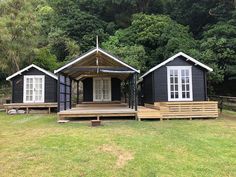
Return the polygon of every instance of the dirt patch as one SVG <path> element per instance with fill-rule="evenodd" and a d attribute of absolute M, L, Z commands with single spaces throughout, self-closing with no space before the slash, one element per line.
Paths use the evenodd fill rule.
<path fill-rule="evenodd" d="M 121 168 L 126 165 L 126 163 L 130 160 L 134 159 L 133 155 L 134 154 L 130 152 L 119 147 L 115 145 L 103 144 L 105 145 L 100 146 L 99 149 L 100 150 L 103 152 L 109 153 L 117 157 L 116 166 L 117 168 Z"/>

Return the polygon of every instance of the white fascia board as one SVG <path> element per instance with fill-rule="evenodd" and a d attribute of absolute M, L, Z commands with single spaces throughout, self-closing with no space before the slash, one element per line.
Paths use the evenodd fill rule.
<path fill-rule="evenodd" d="M 61 67 L 56 70 L 54 70 L 54 72 L 55 74 L 68 67 L 81 60 L 88 56 L 97 51 L 96 47 L 94 50 L 92 50 L 89 52 L 83 55 L 76 59 L 71 62 L 70 62 L 67 64 Z"/>
<path fill-rule="evenodd" d="M 144 74 L 139 78 L 141 78 L 145 77 L 147 75 L 157 69 L 171 61 L 180 56 L 182 56 L 193 62 L 198 65 L 206 69 L 211 72 L 213 71 L 213 69 L 202 63 L 193 58 L 182 52 L 180 52 L 171 57 L 159 64 L 149 70 Z"/>
<path fill-rule="evenodd" d="M 37 66 L 34 64 L 32 64 L 28 66 L 17 72 L 6 78 L 7 81 L 11 80 L 12 78 L 22 73 L 23 72 L 28 70 L 33 67 L 34 68 L 35 68 L 44 73 L 48 75 L 57 80 L 58 79 L 57 76 L 49 72 L 44 69 Z"/>
<path fill-rule="evenodd" d="M 140 73 L 140 70 L 137 70 L 129 65 L 120 60 L 106 52 L 99 48 L 98 47 L 98 51 L 104 54 L 105 55 L 106 55 L 119 63 L 125 66 L 138 73 Z"/>
<path fill-rule="evenodd" d="M 113 56 L 99 48 L 95 48 L 95 49 L 76 59 L 69 63 L 54 71 L 55 74 L 68 67 L 79 61 L 92 54 L 96 52 L 100 52 L 112 59 L 121 64 L 129 68 L 138 73 L 140 73 L 140 71 L 135 69 L 135 68 L 132 67 L 125 63 Z"/>

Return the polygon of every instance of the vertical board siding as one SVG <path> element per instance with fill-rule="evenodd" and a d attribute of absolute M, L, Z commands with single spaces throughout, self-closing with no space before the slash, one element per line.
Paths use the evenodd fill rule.
<path fill-rule="evenodd" d="M 143 84 L 143 88 L 142 86 L 143 90 L 142 92 L 143 94 L 143 102 L 146 103 L 153 103 L 154 101 L 153 87 L 154 88 L 159 87 L 155 85 L 154 87 L 153 83 L 154 85 L 153 80 L 153 74 L 151 73 L 149 74 L 145 77 L 144 76 Z"/>
<path fill-rule="evenodd" d="M 121 80 L 116 78 L 111 78 L 111 91 L 112 101 L 120 101 L 121 99 Z"/>
<path fill-rule="evenodd" d="M 83 83 L 83 101 L 85 102 L 89 102 L 93 101 L 93 78 L 87 78 L 82 81 Z"/>
<path fill-rule="evenodd" d="M 23 81 L 24 75 L 44 75 L 45 77 L 45 102 L 57 102 L 57 80 L 36 69 L 37 68 L 30 68 L 29 70 L 22 73 L 22 75 L 19 75 L 13 78 L 12 79 L 12 85 L 13 89 L 12 96 L 12 102 L 15 103 L 23 103 L 23 85 L 24 85 Z"/>

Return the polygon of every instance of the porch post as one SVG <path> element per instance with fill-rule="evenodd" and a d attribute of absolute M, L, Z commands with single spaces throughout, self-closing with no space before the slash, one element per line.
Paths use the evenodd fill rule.
<path fill-rule="evenodd" d="M 70 110 L 72 107 L 72 80 L 69 76 L 70 82 Z"/>
<path fill-rule="evenodd" d="M 129 76 L 128 81 L 128 97 L 129 105 L 129 109 L 131 106 L 131 80 Z"/>
<path fill-rule="evenodd" d="M 131 104 L 132 110 L 134 107 L 134 90 L 135 92 L 134 87 L 134 73 L 131 78 Z"/>
<path fill-rule="evenodd" d="M 57 108 L 57 112 L 60 112 L 60 79 L 61 75 L 59 73 L 58 75 L 57 88 L 57 106 L 58 104 Z"/>
<path fill-rule="evenodd" d="M 79 104 L 79 83 L 80 81 L 75 82 L 77 83 L 77 104 Z"/>
<path fill-rule="evenodd" d="M 135 106 L 135 111 L 137 111 L 138 102 L 137 93 L 137 75 L 135 72 L 134 77 L 134 96 L 135 104 L 134 102 Z"/>

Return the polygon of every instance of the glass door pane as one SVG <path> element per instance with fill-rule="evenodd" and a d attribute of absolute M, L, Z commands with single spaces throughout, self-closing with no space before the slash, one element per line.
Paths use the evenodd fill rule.
<path fill-rule="evenodd" d="M 34 101 L 37 102 L 43 102 L 43 78 L 41 77 L 35 77 L 34 80 Z"/>
<path fill-rule="evenodd" d="M 110 80 L 109 78 L 104 78 L 103 81 L 103 101 L 110 101 L 111 97 L 110 94 L 110 90 L 111 86 L 110 83 L 111 85 Z"/>
<path fill-rule="evenodd" d="M 102 101 L 102 80 L 99 78 L 94 78 L 94 95 L 95 93 L 94 97 L 94 101 Z"/>
<path fill-rule="evenodd" d="M 178 70 L 176 69 L 171 69 L 169 73 L 170 83 L 169 82 L 170 86 L 170 95 L 171 99 L 178 99 L 179 97 L 178 81 L 179 77 L 178 79 Z"/>
<path fill-rule="evenodd" d="M 182 98 L 185 99 L 189 99 L 190 97 L 190 79 L 189 70 L 187 69 L 182 69 L 181 72 L 181 80 L 182 94 Z"/>
<path fill-rule="evenodd" d="M 26 85 L 25 83 L 26 88 L 24 89 L 26 89 L 25 92 L 26 96 L 25 94 L 25 101 L 28 102 L 33 102 L 33 78 L 29 77 L 27 77 L 25 81 L 26 81 Z"/>

